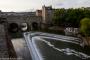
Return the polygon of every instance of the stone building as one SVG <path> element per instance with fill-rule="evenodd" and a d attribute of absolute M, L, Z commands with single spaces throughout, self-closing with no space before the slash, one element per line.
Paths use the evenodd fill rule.
<path fill-rule="evenodd" d="M 76 36 L 79 32 L 79 28 L 68 27 L 64 29 L 65 35 L 67 35 Z"/>
<path fill-rule="evenodd" d="M 36 16 L 42 16 L 42 10 L 36 10 Z"/>
<path fill-rule="evenodd" d="M 2 12 L 1 10 L 0 15 L 0 17 L 3 17 L 7 19 L 9 25 L 13 23 L 15 23 L 19 26 L 23 24 L 23 23 L 27 23 L 28 24 L 30 29 L 35 29 L 32 27 L 36 27 L 34 28 L 38 27 L 38 29 L 45 27 L 49 27 L 52 23 L 53 11 L 53 10 L 52 6 L 44 6 L 46 5 L 42 6 L 42 9 L 40 10 L 35 11 L 37 12 Z"/>
<path fill-rule="evenodd" d="M 42 6 L 42 23 L 47 24 L 51 24 L 52 23 L 53 11 L 52 6 L 48 6 L 47 8 L 44 4 L 44 6 Z"/>

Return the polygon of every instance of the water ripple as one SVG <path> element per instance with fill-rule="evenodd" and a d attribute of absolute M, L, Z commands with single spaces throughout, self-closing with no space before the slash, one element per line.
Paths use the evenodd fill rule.
<path fill-rule="evenodd" d="M 87 55 L 87 54 L 80 52 L 74 50 L 69 48 L 61 49 L 60 49 L 56 47 L 52 44 L 50 44 L 52 43 L 43 39 L 39 38 L 34 39 L 36 40 L 40 39 L 39 40 L 44 42 L 49 46 L 58 51 L 62 52 L 67 55 L 74 55 L 82 59 L 86 59 L 90 58 L 90 56 Z"/>

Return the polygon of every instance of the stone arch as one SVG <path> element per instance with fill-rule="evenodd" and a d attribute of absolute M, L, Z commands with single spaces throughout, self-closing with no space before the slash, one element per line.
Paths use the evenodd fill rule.
<path fill-rule="evenodd" d="M 16 23 L 10 23 L 8 27 L 9 32 L 15 33 L 13 32 L 18 32 L 19 28 L 18 24 Z"/>
<path fill-rule="evenodd" d="M 26 31 L 30 28 L 29 27 L 27 23 L 23 23 L 20 25 L 21 31 Z"/>
<path fill-rule="evenodd" d="M 32 22 L 31 27 L 32 25 L 32 30 L 38 30 L 38 23 L 36 22 Z"/>

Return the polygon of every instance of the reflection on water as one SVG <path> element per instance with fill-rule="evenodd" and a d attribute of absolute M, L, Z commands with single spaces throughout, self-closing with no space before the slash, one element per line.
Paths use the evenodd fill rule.
<path fill-rule="evenodd" d="M 63 56 L 64 60 L 69 58 L 64 58 L 65 56 L 70 56 L 69 60 L 72 60 L 72 58 L 76 58 L 77 60 L 80 60 L 80 59 L 89 59 L 90 58 L 90 56 L 88 56 L 88 55 L 82 52 L 80 52 L 75 50 L 77 48 L 78 49 L 78 46 L 76 47 L 73 46 L 75 49 L 72 49 L 70 47 L 69 48 L 66 46 L 61 45 L 60 43 L 64 43 L 64 42 L 57 41 L 59 43 L 59 47 L 56 47 L 57 44 L 55 44 L 55 41 L 52 40 L 51 41 L 49 41 L 50 39 L 42 39 L 38 37 L 38 38 L 37 37 L 35 38 L 34 36 L 33 40 L 32 40 L 38 50 L 42 56 L 42 58 L 44 58 L 45 60 L 51 60 L 51 58 L 54 58 L 52 60 L 55 59 L 55 55 L 57 55 L 57 59 L 62 59 L 62 58 L 59 58 L 61 56 L 57 55 L 57 54 L 61 54 Z M 52 51 L 54 49 L 54 51 L 53 52 L 55 52 L 58 51 L 58 53 L 56 54 L 56 53 L 53 54 L 52 52 L 51 54 L 49 52 Z M 52 56 L 47 56 L 48 54 Z M 60 48 L 60 47 L 63 46 L 63 48 Z M 50 57 L 49 59 L 48 57 Z M 47 48 L 47 47 L 49 47 Z M 45 50 L 43 51 L 43 50 Z M 68 43 L 67 43 L 68 44 Z M 61 45 L 61 46 L 60 45 Z M 70 46 L 70 45 L 69 45 Z M 80 46 L 79 47 L 80 47 Z M 63 54 L 63 55 L 62 54 Z M 54 55 L 54 56 L 53 55 Z"/>

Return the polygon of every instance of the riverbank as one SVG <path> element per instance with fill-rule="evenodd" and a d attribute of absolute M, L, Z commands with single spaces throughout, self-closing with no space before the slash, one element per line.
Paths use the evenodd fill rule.
<path fill-rule="evenodd" d="M 24 39 L 25 38 L 15 38 L 17 39 L 13 39 L 11 40 L 15 50 L 17 57 L 18 58 L 22 60 L 32 60 L 31 57 L 31 56 L 26 43 Z"/>

